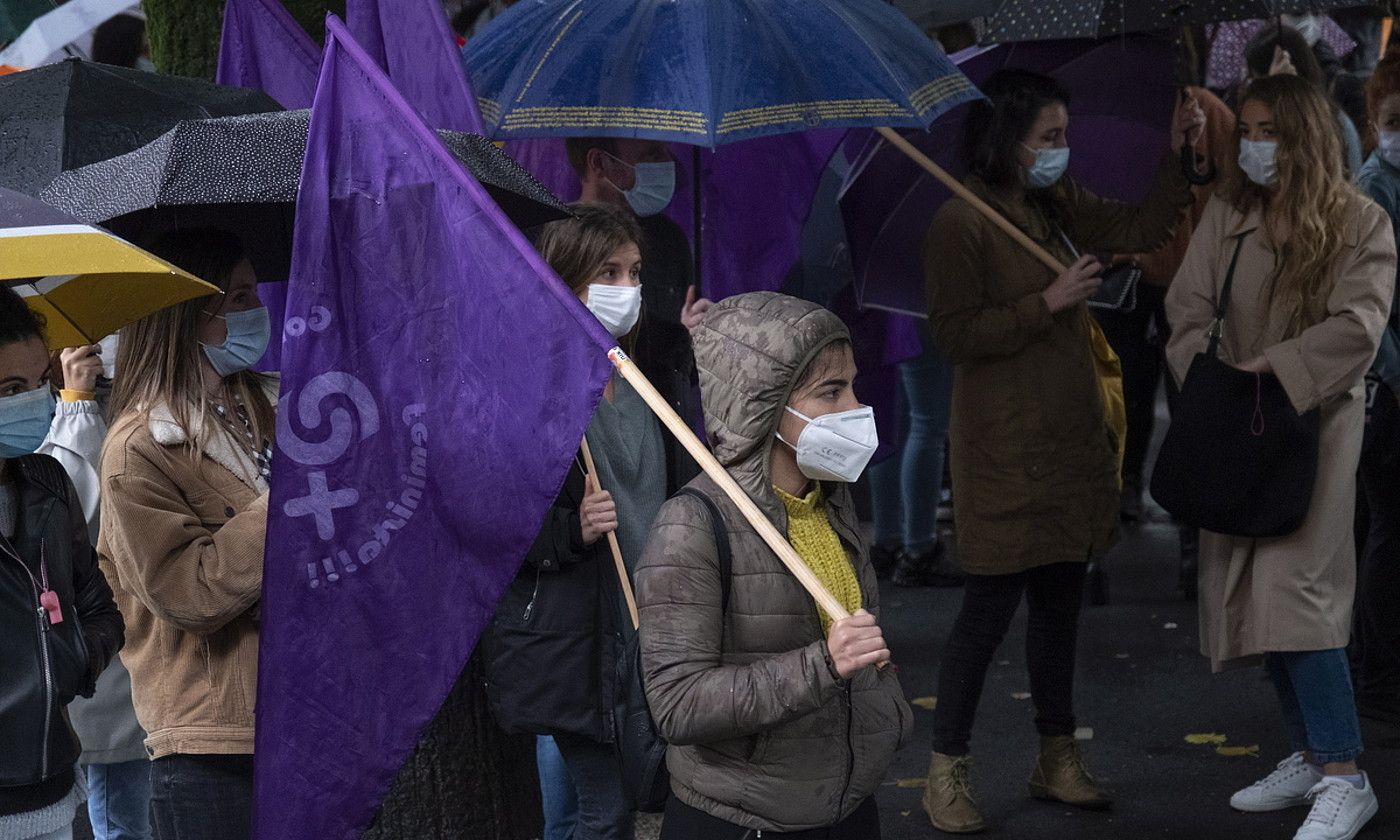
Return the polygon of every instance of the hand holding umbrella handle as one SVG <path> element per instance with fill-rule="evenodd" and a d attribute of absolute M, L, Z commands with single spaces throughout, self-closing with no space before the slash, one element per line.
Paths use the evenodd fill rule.
<path fill-rule="evenodd" d="M 702 469 L 736 505 L 745 519 L 821 608 L 834 622 L 849 618 L 850 614 L 830 592 L 790 544 L 735 481 L 635 365 L 621 348 L 614 347 L 608 354 L 616 370 L 635 389 L 658 418 L 695 459 Z M 876 666 L 882 671 L 890 663 L 884 662 Z"/>

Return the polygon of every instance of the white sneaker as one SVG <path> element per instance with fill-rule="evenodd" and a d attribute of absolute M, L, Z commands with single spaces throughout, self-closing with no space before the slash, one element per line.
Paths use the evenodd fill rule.
<path fill-rule="evenodd" d="M 1263 779 L 1244 789 L 1237 792 L 1231 797 L 1230 806 L 1240 811 L 1255 813 L 1275 811 L 1307 804 L 1309 800 L 1309 793 L 1323 778 L 1321 771 L 1306 761 L 1302 752 L 1297 752 L 1279 763 L 1276 769 Z"/>
<path fill-rule="evenodd" d="M 1352 840 L 1378 811 L 1378 803 L 1368 777 L 1362 774 L 1366 785 L 1362 788 L 1357 788 L 1348 780 L 1336 777 L 1325 777 L 1313 787 L 1309 794 L 1313 801 L 1312 810 L 1296 834 L 1293 840 Z"/>

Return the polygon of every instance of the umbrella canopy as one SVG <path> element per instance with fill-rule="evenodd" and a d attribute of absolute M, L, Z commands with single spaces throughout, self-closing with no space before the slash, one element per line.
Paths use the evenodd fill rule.
<path fill-rule="evenodd" d="M 50 346 L 56 348 L 91 344 L 130 323 L 166 307 L 194 298 L 219 293 L 219 289 L 99 228 L 93 227 L 28 196 L 0 187 L 0 280 L 21 294 L 32 309 L 44 316 Z"/>
<path fill-rule="evenodd" d="M 713 147 L 750 138 L 822 128 L 889 126 L 924 128 L 948 108 L 980 95 L 934 44 L 894 7 L 876 0 L 535 0 L 514 5 L 467 46 L 467 60 L 488 132 L 496 139 L 583 136 L 637 137 Z"/>
<path fill-rule="evenodd" d="M 52 0 L 5 0 L 0 6 L 0 42 L 11 41 L 20 35 L 33 20 L 53 10 L 54 6 Z"/>
<path fill-rule="evenodd" d="M 262 281 L 285 280 L 291 256 L 293 210 L 302 168 L 310 111 L 299 110 L 185 121 L 147 145 L 125 155 L 62 173 L 41 193 L 44 200 L 86 222 L 102 224 L 136 242 L 147 242 L 158 234 L 178 227 L 217 226 L 239 233 Z M 568 210 L 527 172 L 481 136 L 440 130 L 440 136 L 518 226 L 528 227 L 568 216 Z"/>
<path fill-rule="evenodd" d="M 138 9 L 141 0 L 69 0 L 31 22 L 21 35 L 0 52 L 0 63 L 24 66 L 37 66 L 61 59 L 66 47 L 88 36 L 110 19 L 126 12 Z"/>
<path fill-rule="evenodd" d="M 1123 201 L 1140 201 L 1150 188 L 1161 153 L 1166 150 L 1176 91 L 1172 77 L 1172 44 L 1161 38 L 1135 36 L 1099 42 L 1069 41 L 1031 43 L 967 50 L 952 57 L 969 77 L 980 83 L 997 70 L 1009 66 L 1054 75 L 1071 93 L 1068 143 L 1073 150 L 1069 174 L 1092 191 Z M 841 199 L 856 276 L 856 287 L 862 305 L 922 316 L 927 314 L 922 244 L 934 214 L 951 193 L 886 141 L 873 137 L 858 151 Z M 959 147 L 966 109 L 958 109 L 935 124 L 929 132 L 905 137 L 955 176 L 966 171 L 955 152 Z"/>
<path fill-rule="evenodd" d="M 1126 33 L 1157 31 L 1185 25 L 1195 25 L 1242 19 L 1265 18 L 1281 14 L 1304 14 L 1367 4 L 1358 0 L 1004 0 L 1000 9 L 982 20 L 980 40 L 984 44 L 1054 39 L 1097 38 Z"/>
<path fill-rule="evenodd" d="M 159 137 L 181 120 L 281 110 L 278 104 L 261 92 L 221 86 L 198 80 L 74 60 L 0 77 L 0 186 L 35 195 L 60 172 L 129 152 Z"/>

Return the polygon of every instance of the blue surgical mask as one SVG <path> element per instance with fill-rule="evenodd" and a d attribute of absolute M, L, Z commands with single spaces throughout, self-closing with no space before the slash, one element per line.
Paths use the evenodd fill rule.
<path fill-rule="evenodd" d="M 676 174 L 674 162 L 657 162 L 629 164 L 612 155 L 608 155 L 634 170 L 634 186 L 629 190 L 620 190 L 628 204 L 638 216 L 647 217 L 659 214 L 668 206 L 674 195 Z"/>
<path fill-rule="evenodd" d="M 222 345 L 202 345 L 205 355 L 221 378 L 250 369 L 264 354 L 269 344 L 271 329 L 269 313 L 265 306 L 214 317 L 225 318 L 228 335 Z"/>
<path fill-rule="evenodd" d="M 46 384 L 36 389 L 22 394 L 0 398 L 0 458 L 14 458 L 34 453 L 48 436 L 55 412 L 55 396 Z"/>
<path fill-rule="evenodd" d="M 1068 168 L 1070 151 L 1068 147 L 1034 149 L 1022 143 L 1022 146 L 1035 155 L 1035 161 L 1031 166 L 1023 169 L 1025 185 L 1032 189 L 1046 188 L 1056 183 L 1064 174 Z"/>
<path fill-rule="evenodd" d="M 1277 141 L 1252 141 L 1241 137 L 1238 162 L 1245 175 L 1255 184 L 1265 187 L 1273 187 L 1277 179 L 1276 155 Z"/>

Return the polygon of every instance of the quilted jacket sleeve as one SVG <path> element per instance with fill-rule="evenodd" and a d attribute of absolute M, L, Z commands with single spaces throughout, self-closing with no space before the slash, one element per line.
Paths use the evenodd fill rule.
<path fill-rule="evenodd" d="M 681 495 L 666 503 L 655 521 L 636 575 L 643 674 L 648 701 L 662 736 L 672 744 L 683 745 L 712 742 L 755 734 L 818 710 L 843 689 L 828 666 L 824 640 L 799 649 L 777 653 L 747 664 L 724 664 L 720 653 L 724 626 L 717 552 L 707 512 L 699 500 Z"/>

